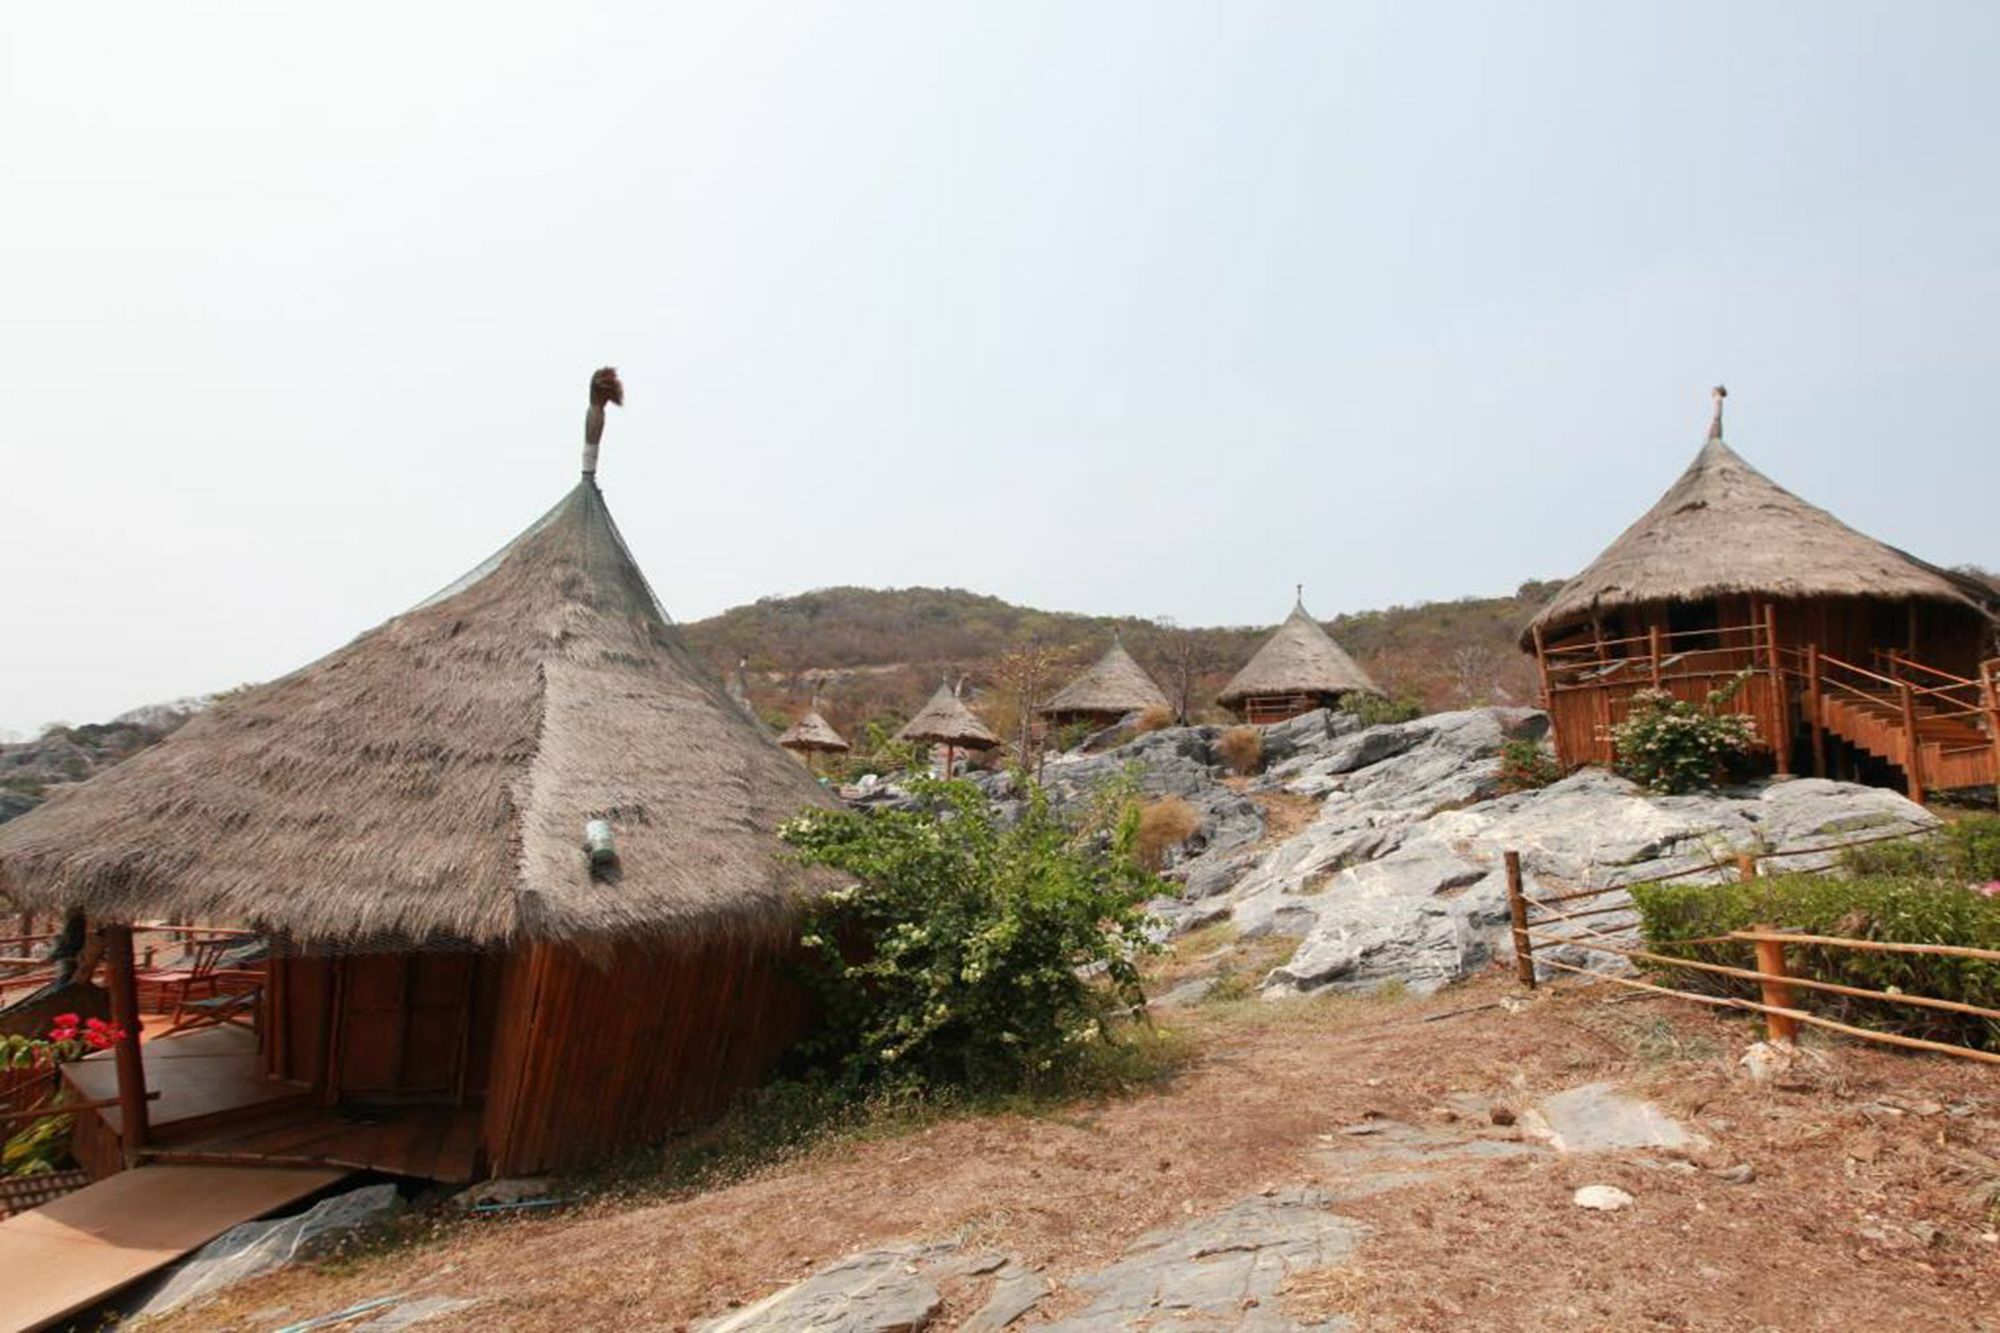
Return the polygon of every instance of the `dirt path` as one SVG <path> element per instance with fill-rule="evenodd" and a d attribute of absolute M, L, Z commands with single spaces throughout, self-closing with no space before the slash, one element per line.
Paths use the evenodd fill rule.
<path fill-rule="evenodd" d="M 2000 1329 L 2000 1082 L 1982 1067 L 1842 1045 L 1790 1087 L 1755 1086 L 1732 1071 L 1755 1032 L 1747 1023 L 1664 1001 L 1625 1002 L 1602 988 L 1542 996 L 1516 1011 L 1497 977 L 1419 1001 L 1327 999 L 1211 1004 L 1162 1015 L 1197 1041 L 1201 1055 L 1161 1091 L 1042 1116 L 961 1119 L 899 1137 L 832 1145 L 731 1188 L 668 1203 L 603 1205 L 555 1219 L 441 1223 L 426 1241 L 261 1280 L 152 1328 L 261 1331 L 390 1292 L 479 1297 L 476 1308 L 423 1328 L 546 1330 L 672 1328 L 754 1302 L 850 1253 L 891 1242 L 945 1240 L 1007 1253 L 1056 1282 L 1112 1265 L 1136 1238 L 1285 1190 L 1323 1190 L 1360 1229 L 1358 1245 L 1332 1265 L 1287 1276 L 1279 1301 L 1287 1318 L 1348 1317 L 1359 1330 L 1608 1328 L 1697 1330 Z M 1375 1121 L 1458 1142 L 1516 1143 L 1520 1129 L 1496 1123 L 1547 1095 L 1597 1079 L 1651 1097 L 1708 1141 L 1707 1148 L 1569 1156 L 1538 1150 L 1451 1153 L 1447 1162 L 1393 1162 L 1351 1151 L 1374 1135 L 1344 1132 Z M 1573 1206 L 1572 1191 L 1590 1183 L 1620 1186 L 1637 1202 L 1613 1214 Z M 978 1279 L 946 1284 L 943 1329 L 984 1299 Z M 1060 1292 L 1018 1324 L 1025 1328 L 1080 1308 L 1082 1297 Z"/>

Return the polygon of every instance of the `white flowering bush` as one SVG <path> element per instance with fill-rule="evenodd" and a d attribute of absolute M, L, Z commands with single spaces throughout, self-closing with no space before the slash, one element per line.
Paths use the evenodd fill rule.
<path fill-rule="evenodd" d="M 1723 711 L 1750 674 L 1744 671 L 1724 686 L 1709 692 L 1701 704 L 1679 699 L 1664 690 L 1644 690 L 1633 696 L 1627 718 L 1612 728 L 1616 770 L 1651 790 L 1671 794 L 1713 788 L 1727 779 L 1740 765 L 1758 739 L 1753 718 Z"/>
<path fill-rule="evenodd" d="M 800 943 L 823 1020 L 809 1048 L 855 1086 L 888 1084 L 998 1091 L 1052 1085 L 1085 1048 L 1111 1039 L 1110 1015 L 1144 1004 L 1135 958 L 1149 950 L 1141 904 L 1161 888 L 1135 855 L 1140 813 L 1134 803 L 1074 830 L 1053 816 L 1041 791 L 1033 788 L 1021 817 L 1003 826 L 980 789 L 969 783 L 925 780 L 910 784 L 924 805 L 913 811 L 813 811 L 786 824 L 781 835 L 803 862 L 843 872 L 855 881 L 810 903 Z"/>

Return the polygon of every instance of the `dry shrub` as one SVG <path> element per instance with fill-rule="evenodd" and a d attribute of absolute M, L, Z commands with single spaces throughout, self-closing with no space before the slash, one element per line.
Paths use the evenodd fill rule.
<path fill-rule="evenodd" d="M 1175 720 L 1173 712 L 1165 707 L 1156 706 L 1146 709 L 1140 716 L 1136 725 L 1136 731 L 1141 734 L 1154 732 L 1171 727 Z"/>
<path fill-rule="evenodd" d="M 1217 741 L 1217 747 L 1226 763 L 1238 775 L 1247 776 L 1255 774 L 1261 768 L 1262 756 L 1261 735 L 1255 727 L 1239 726 L 1224 732 Z"/>
<path fill-rule="evenodd" d="M 1199 830 L 1202 815 L 1189 803 L 1178 797 L 1168 797 L 1148 803 L 1141 808 L 1136 854 L 1146 868 L 1156 872 L 1163 866 L 1167 850 L 1185 842 Z"/>

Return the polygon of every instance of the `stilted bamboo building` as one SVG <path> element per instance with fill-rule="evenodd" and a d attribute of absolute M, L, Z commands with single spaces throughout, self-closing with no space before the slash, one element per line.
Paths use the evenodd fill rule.
<path fill-rule="evenodd" d="M 1553 597 L 1522 634 L 1522 646 L 1535 654 L 1559 757 L 1566 766 L 1613 760 L 1611 733 L 1642 689 L 1697 701 L 1741 678 L 1725 707 L 1754 718 L 1765 763 L 1777 772 L 1811 771 L 1896 782 L 1921 801 L 1927 791 L 1991 784 L 2000 770 L 2000 702 L 1995 692 L 1994 590 L 1977 579 L 1935 566 L 1856 531 L 1768 479 L 1723 441 L 1723 389 L 1717 388 L 1709 436 L 1692 463 L 1660 500 Z"/>
<path fill-rule="evenodd" d="M 324 1162 L 448 1180 L 572 1167 L 711 1113 L 764 1072 L 800 1030 L 805 1010 L 780 969 L 804 882 L 774 840 L 778 824 L 828 797 L 730 698 L 721 682 L 685 648 L 621 537 L 595 479 L 605 404 L 623 401 L 615 372 L 593 378 L 583 479 L 542 518 L 452 586 L 296 673 L 223 699 L 165 741 L 0 828 L 0 892 L 23 909 L 84 914 L 103 937 L 115 1009 L 131 1036 L 116 1049 L 116 1105 L 77 1115 L 77 1155 L 98 1175 L 141 1161 Z M 269 938 L 273 954 L 254 1011 L 256 1039 L 226 1060 L 165 1059 L 177 1042 L 138 1041 L 131 928 L 161 918 L 245 927 Z M 96 1056 L 64 1068 L 81 1081 L 110 1072 Z"/>
<path fill-rule="evenodd" d="M 1301 588 L 1292 612 L 1236 676 L 1218 693 L 1217 701 L 1247 723 L 1258 724 L 1277 722 L 1323 707 L 1335 707 L 1349 694 L 1383 695 L 1379 687 L 1303 607 Z"/>
<path fill-rule="evenodd" d="M 905 741 L 946 746 L 944 776 L 951 777 L 957 750 L 983 751 L 999 745 L 1000 739 L 959 698 L 949 683 L 941 683 L 937 691 L 920 711 L 896 733 L 896 739 Z"/>
<path fill-rule="evenodd" d="M 1082 722 L 1108 727 L 1131 714 L 1152 709 L 1172 709 L 1168 697 L 1124 647 L 1120 636 L 1114 634 L 1113 643 L 1099 660 L 1044 703 L 1038 710 L 1051 725 L 1064 726 Z"/>

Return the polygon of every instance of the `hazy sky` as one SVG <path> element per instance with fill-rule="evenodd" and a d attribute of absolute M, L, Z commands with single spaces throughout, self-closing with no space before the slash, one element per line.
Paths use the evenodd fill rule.
<path fill-rule="evenodd" d="M 424 597 L 501 545 L 573 484 L 589 371 L 617 364 L 631 405 L 609 425 L 601 481 L 639 560 L 677 618 L 828 584 L 961 586 L 1048 608 L 1272 623 L 1300 580 L 1317 614 L 1484 592 L 1574 571 L 1658 495 L 1699 446 L 1713 382 L 1730 384 L 1731 442 L 1779 480 L 1866 530 L 1946 563 L 2000 564 L 2000 374 L 1994 373 L 2000 272 L 2000 5 L 1966 3 L 1134 3 L 234 4 L 7 4 L 0 30 L 0 728 L 98 719 L 139 703 L 283 674 Z"/>

